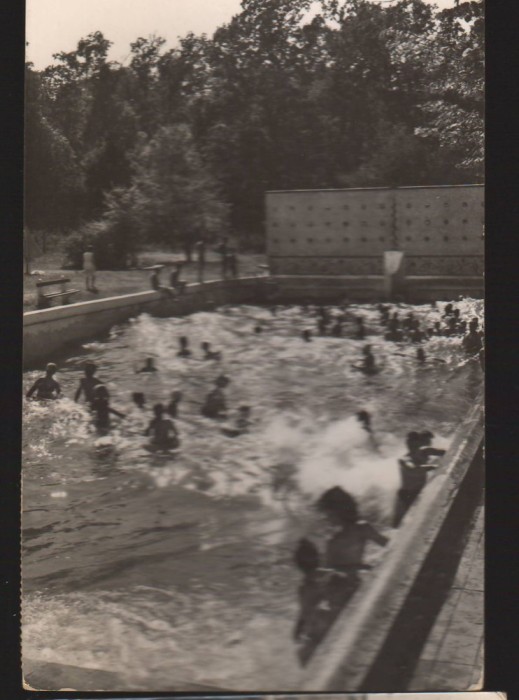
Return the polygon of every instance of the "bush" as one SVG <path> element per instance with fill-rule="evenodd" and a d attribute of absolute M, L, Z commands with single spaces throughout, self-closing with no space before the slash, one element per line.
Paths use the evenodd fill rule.
<path fill-rule="evenodd" d="M 136 251 L 132 240 L 118 224 L 102 218 L 102 220 L 86 224 L 80 229 L 68 237 L 64 247 L 66 258 L 63 269 L 83 269 L 83 254 L 89 244 L 93 246 L 95 262 L 97 269 L 121 270 L 126 268 L 133 262 Z"/>

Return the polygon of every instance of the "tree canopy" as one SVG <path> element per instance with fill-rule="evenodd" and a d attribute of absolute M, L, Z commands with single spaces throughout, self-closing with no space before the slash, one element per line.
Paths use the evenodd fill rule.
<path fill-rule="evenodd" d="M 34 228 L 66 229 L 85 221 L 113 220 L 124 215 L 136 230 L 135 239 L 180 244 L 204 234 L 210 236 L 229 226 L 238 237 L 262 232 L 263 194 L 268 189 L 386 185 L 451 184 L 483 180 L 483 138 L 484 24 L 482 0 L 459 1 L 453 8 L 440 11 L 422 0 L 400 0 L 388 5 L 363 0 L 242 0 L 242 11 L 210 36 L 189 34 L 180 39 L 178 47 L 166 51 L 163 37 L 136 37 L 126 66 L 107 60 L 111 42 L 97 31 L 80 40 L 74 52 L 54 54 L 54 63 L 42 72 L 27 67 L 27 223 Z"/>

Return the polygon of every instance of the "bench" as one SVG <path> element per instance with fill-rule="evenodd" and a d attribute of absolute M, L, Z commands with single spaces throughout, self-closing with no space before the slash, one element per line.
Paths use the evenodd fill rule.
<path fill-rule="evenodd" d="M 69 278 L 61 277 L 61 278 L 42 281 L 41 280 L 36 283 L 37 293 L 37 309 L 45 309 L 51 307 L 51 299 L 61 299 L 62 306 L 68 304 L 72 295 L 79 293 L 80 290 L 74 289 L 67 289 L 67 284 L 71 282 Z M 59 287 L 59 291 L 49 292 L 44 292 L 43 290 L 48 287 Z"/>

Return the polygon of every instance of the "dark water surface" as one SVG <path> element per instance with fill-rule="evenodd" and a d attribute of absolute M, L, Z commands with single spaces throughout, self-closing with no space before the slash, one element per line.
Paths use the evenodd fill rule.
<path fill-rule="evenodd" d="M 351 367 L 360 360 L 363 343 L 352 339 L 353 323 L 344 327 L 350 338 L 315 338 L 307 344 L 298 336 L 303 328 L 314 328 L 315 320 L 308 309 L 282 306 L 275 315 L 262 307 L 225 307 L 214 313 L 197 313 L 185 318 L 157 319 L 144 315 L 113 329 L 108 341 L 91 343 L 61 366 L 58 377 L 66 398 L 57 402 L 25 402 L 24 410 L 23 523 L 23 658 L 120 672 L 125 683 L 116 689 L 181 690 L 183 682 L 207 683 L 240 690 L 296 688 L 299 672 L 291 640 L 299 576 L 292 564 L 294 541 L 307 534 L 322 545 L 325 532 L 310 504 L 324 489 L 339 483 L 358 498 L 363 515 L 391 538 L 390 516 L 398 481 L 397 457 L 404 451 L 403 440 L 408 430 L 429 428 L 437 435 L 437 444 L 446 446 L 479 391 L 482 379 L 478 362 L 466 362 L 459 338 L 434 338 L 423 344 L 428 357 L 446 361 L 417 366 L 415 347 L 383 341 L 378 312 L 368 305 L 351 309 L 365 316 L 373 351 L 383 371 L 369 379 Z M 98 439 L 85 406 L 71 401 L 86 358 L 98 363 L 98 376 L 108 383 L 114 407 L 128 415 L 124 421 L 115 418 L 111 437 Z M 148 453 L 143 435 L 154 402 L 166 400 L 175 388 L 185 393 L 177 422 L 182 446 L 176 455 L 159 456 Z M 253 422 L 250 433 L 231 440 L 220 432 L 224 424 L 200 417 L 202 401 L 221 371 L 232 379 L 226 391 L 232 424 L 240 404 L 251 405 Z M 353 416 L 360 408 L 372 412 L 377 445 L 371 444 Z M 201 361 L 200 343 L 206 339 L 223 352 L 222 361 Z M 441 311 L 421 306 L 401 308 L 401 316 L 411 309 L 431 327 Z M 176 358 L 179 335 L 188 335 L 194 352 L 192 360 Z M 134 373 L 146 356 L 153 356 L 160 371 L 153 376 Z M 481 302 L 467 300 L 456 304 L 468 317 L 482 314 Z M 149 402 L 144 413 L 131 405 L 131 391 L 144 391 Z M 384 553 L 374 546 L 365 557 L 376 567 Z M 27 372 L 24 379 L 27 388 L 39 372 Z M 255 323 L 262 323 L 263 334 L 253 334 Z"/>

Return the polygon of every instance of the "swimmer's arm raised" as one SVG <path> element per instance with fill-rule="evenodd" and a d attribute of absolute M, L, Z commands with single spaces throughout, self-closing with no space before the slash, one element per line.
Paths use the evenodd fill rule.
<path fill-rule="evenodd" d="M 40 383 L 40 382 L 39 378 L 32 386 L 28 391 L 26 394 L 26 398 L 31 398 L 34 393 L 38 388 Z"/>
<path fill-rule="evenodd" d="M 388 543 L 389 539 L 377 531 L 374 527 L 369 524 L 366 524 L 366 529 L 368 538 L 381 546 L 385 546 Z"/>

